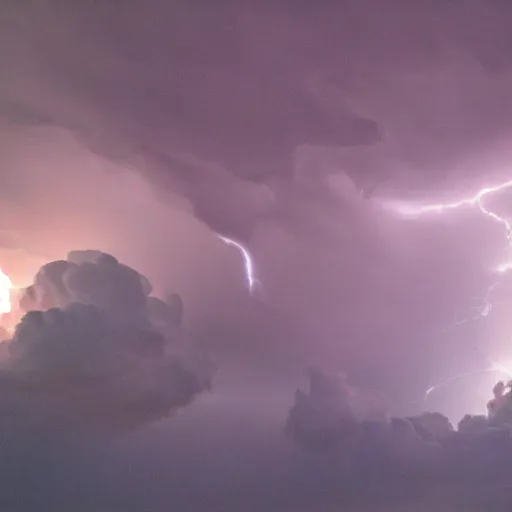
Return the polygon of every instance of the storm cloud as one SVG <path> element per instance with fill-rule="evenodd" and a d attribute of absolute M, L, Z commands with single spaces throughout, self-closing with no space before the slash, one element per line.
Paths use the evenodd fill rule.
<path fill-rule="evenodd" d="M 509 421 L 510 409 L 510 393 L 505 394 L 496 392 L 498 404 L 489 403 L 489 416 L 465 416 L 455 429 L 448 418 L 437 412 L 424 412 L 420 415 L 404 417 L 389 417 L 382 408 L 384 403 L 368 405 L 369 394 L 347 384 L 345 380 L 328 376 L 315 370 L 310 372 L 310 389 L 308 393 L 297 391 L 295 402 L 289 413 L 286 428 L 287 435 L 303 449 L 339 459 L 340 480 L 353 473 L 391 475 L 406 480 L 413 475 L 423 475 L 440 482 L 444 479 L 471 474 L 487 474 L 491 466 L 500 467 L 500 473 L 506 474 L 510 469 L 510 455 L 512 451 L 512 440 Z"/>
<path fill-rule="evenodd" d="M 0 402 L 15 403 L 51 423 L 55 421 L 100 431 L 114 429 L 122 431 L 164 417 L 189 404 L 197 394 L 210 388 L 213 371 L 213 364 L 185 338 L 181 324 L 182 303 L 175 298 L 170 303 L 151 296 L 151 286 L 148 280 L 133 269 L 118 262 L 113 256 L 96 251 L 76 251 L 69 254 L 68 259 L 49 263 L 42 267 L 35 277 L 34 284 L 25 290 L 20 299 L 20 307 L 26 313 L 16 327 L 11 339 L 5 342 L 0 378 L 1 382 Z"/>
<path fill-rule="evenodd" d="M 509 417 L 506 384 L 485 416 L 490 389 L 501 375 L 487 371 L 496 362 L 510 359 L 510 282 L 492 271 L 506 256 L 506 228 L 469 206 L 440 215 L 404 219 L 390 206 L 460 200 L 485 186 L 510 179 L 511 6 L 508 2 L 482 0 L 414 2 L 402 0 L 349 0 L 313 3 L 283 0 L 270 3 L 222 0 L 210 5 L 188 1 L 59 2 L 7 0 L 0 11 L 0 153 L 0 266 L 13 280 L 23 317 L 10 341 L 3 345 L 0 404 L 13 419 L 27 468 L 39 441 L 29 442 L 34 415 L 54 425 L 81 424 L 84 431 L 121 430 L 150 438 L 126 443 L 103 474 L 95 460 L 88 478 L 113 472 L 125 507 L 159 509 L 179 494 L 187 507 L 250 510 L 244 496 L 251 496 L 254 510 L 318 509 L 318 503 L 368 508 L 406 502 L 412 506 L 443 489 L 436 474 L 455 487 L 453 504 L 467 510 L 509 510 L 492 497 L 508 494 L 503 481 L 486 472 L 484 498 L 472 501 L 463 490 L 481 468 L 508 468 L 509 449 L 502 425 Z M 288 422 L 289 443 L 281 437 L 288 399 L 311 364 L 325 369 L 326 375 L 350 368 L 350 381 L 335 384 L 317 371 L 311 393 L 299 393 Z M 218 235 L 241 242 L 252 254 L 260 289 L 250 297 L 240 253 Z M 206 394 L 211 378 L 210 362 L 193 348 L 197 343 L 212 352 L 219 366 L 214 393 Z M 508 192 L 486 197 L 485 206 L 507 216 Z M 332 445 L 352 451 L 348 468 L 332 454 Z M 59 261 L 71 249 L 97 247 L 101 252 L 79 252 Z M 184 414 L 156 424 L 178 408 Z M 384 478 L 387 461 L 396 469 Z"/>
<path fill-rule="evenodd" d="M 509 80 L 506 19 L 511 14 L 505 4 L 477 2 L 462 6 L 442 1 L 427 9 L 395 1 L 377 9 L 372 2 L 342 2 L 338 7 L 320 8 L 313 18 L 307 8 L 292 8 L 285 2 L 270 7 L 224 1 L 213 9 L 177 2 L 165 7 L 157 0 L 140 7 L 134 3 L 96 5 L 91 9 L 75 5 L 66 7 L 53 2 L 5 3 L 2 36 L 12 50 L 3 57 L 7 73 L 2 85 L 4 113 L 12 119 L 27 124 L 56 124 L 70 129 L 85 141 L 90 149 L 112 158 L 133 161 L 159 186 L 187 196 L 201 220 L 223 234 L 247 239 L 256 223 L 273 212 L 276 180 L 289 188 L 308 178 L 322 189 L 322 174 L 345 172 L 366 192 L 386 180 L 393 188 L 442 184 L 450 171 L 465 180 L 476 170 L 471 162 L 491 152 L 489 166 L 499 166 L 510 127 L 505 113 Z M 307 145 L 327 148 L 313 169 L 304 171 L 293 161 L 296 148 Z M 469 27 L 473 19 L 479 19 L 479 37 L 470 39 Z M 393 25 L 393 38 L 386 34 Z"/>

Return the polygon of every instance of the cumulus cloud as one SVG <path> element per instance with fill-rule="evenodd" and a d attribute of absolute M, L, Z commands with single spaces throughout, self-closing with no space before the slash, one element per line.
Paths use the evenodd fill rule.
<path fill-rule="evenodd" d="M 0 366 L 0 399 L 16 399 L 22 407 L 44 410 L 49 420 L 58 419 L 88 427 L 122 429 L 159 419 L 190 403 L 196 395 L 210 388 L 213 367 L 208 359 L 187 342 L 181 327 L 183 308 L 181 298 L 172 294 L 168 302 L 151 296 L 151 285 L 147 279 L 112 256 L 98 251 L 74 251 L 64 260 L 51 262 L 43 266 L 20 298 L 20 307 L 26 313 L 16 327 L 11 339 L 5 343 L 7 353 Z"/>
<path fill-rule="evenodd" d="M 346 461 L 350 470 L 372 471 L 376 469 L 395 472 L 408 471 L 429 471 L 438 476 L 447 474 L 451 471 L 481 470 L 493 461 L 502 465 L 504 453 L 512 454 L 512 430 L 510 426 L 510 394 L 504 395 L 505 386 L 499 384 L 495 390 L 496 397 L 490 402 L 489 416 L 463 416 L 456 430 L 445 415 L 435 412 L 425 412 L 417 416 L 401 417 L 388 417 L 382 403 L 376 408 L 374 400 L 368 408 L 368 396 L 375 396 L 347 384 L 346 380 L 328 376 L 316 370 L 310 372 L 310 390 L 307 394 L 299 390 L 288 416 L 286 431 L 296 444 L 304 448 L 336 455 Z"/>
<path fill-rule="evenodd" d="M 10 49 L 1 53 L 0 113 L 11 121 L 0 127 L 3 154 L 0 187 L 3 229 L 19 228 L 20 245 L 44 246 L 64 253 L 70 246 L 99 246 L 120 255 L 113 240 L 121 230 L 109 225 L 109 213 L 98 207 L 98 189 L 110 207 L 121 179 L 105 187 L 94 167 L 137 170 L 167 204 L 178 204 L 202 223 L 200 237 L 214 240 L 209 229 L 250 243 L 271 304 L 284 311 L 283 322 L 249 308 L 229 312 L 220 331 L 223 346 L 235 347 L 253 364 L 254 346 L 267 358 L 309 360 L 348 365 L 358 383 L 371 374 L 373 387 L 385 383 L 387 392 L 396 390 L 412 401 L 426 383 L 474 361 L 473 347 L 481 329 L 443 330 L 453 319 L 473 314 L 471 298 L 484 295 L 490 277 L 485 271 L 502 247 L 502 232 L 476 220 L 471 212 L 445 220 L 391 224 L 359 192 L 398 195 L 459 196 L 470 176 L 476 189 L 493 175 L 508 172 L 510 120 L 510 4 L 506 2 L 386 2 L 371 0 L 308 3 L 287 1 L 270 3 L 219 1 L 212 8 L 184 2 L 66 2 L 3 1 L 0 7 L 0 47 Z M 99 341 L 109 329 L 124 331 L 130 351 L 145 352 L 131 335 L 143 328 L 172 340 L 181 337 L 182 303 L 177 297 L 161 300 L 148 296 L 148 283 L 118 267 L 110 288 L 95 289 L 113 263 L 70 259 L 44 271 L 23 297 L 30 351 L 40 354 L 32 324 L 60 333 L 70 331 L 60 313 L 31 314 L 58 308 L 79 324 L 99 323 L 93 333 Z M 355 436 L 374 446 L 404 446 L 404 461 L 445 435 L 449 427 L 438 415 L 375 421 L 365 397 L 358 401 L 351 397 L 331 415 L 332 397 L 300 410 L 320 408 L 326 424 L 357 425 Z M 146 257 L 140 240 L 163 239 L 174 218 L 149 214 L 150 200 L 135 209 L 140 180 L 125 200 L 133 215 L 113 205 L 132 250 L 122 253 L 127 262 L 137 250 Z M 189 271 L 202 298 L 209 293 L 215 298 L 203 308 L 213 317 L 228 294 L 223 273 L 220 288 Z M 191 234 L 197 223 L 189 220 L 180 241 L 186 241 L 185 258 L 210 259 L 216 249 Z M 23 376 L 38 367 L 24 348 L 10 354 Z M 145 268 L 177 268 L 165 260 L 170 252 L 148 255 Z M 139 365 L 121 382 L 141 383 L 146 374 Z M 127 280 L 134 291 L 127 297 L 115 294 Z M 73 234 L 90 229 L 90 240 L 74 242 Z M 318 444 L 313 419 L 304 436 Z M 143 346 L 156 355 L 161 346 L 156 338 Z M 481 420 L 471 419 L 464 428 L 478 429 Z M 65 152 L 78 140 L 81 151 Z M 139 211 L 147 214 L 147 222 L 138 224 Z M 209 324 L 205 329 L 210 340 L 216 334 Z M 335 443 L 339 443 L 337 430 L 329 425 Z M 266 361 L 255 372 L 271 371 Z M 9 158 L 21 152 L 27 159 Z"/>

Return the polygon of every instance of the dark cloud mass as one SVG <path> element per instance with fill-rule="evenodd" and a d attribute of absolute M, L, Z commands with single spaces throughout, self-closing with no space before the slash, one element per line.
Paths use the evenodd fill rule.
<path fill-rule="evenodd" d="M 16 327 L 11 339 L 6 342 L 7 354 L 2 363 L 0 374 L 2 385 L 0 400 L 16 400 L 20 407 L 33 408 L 40 416 L 42 409 L 50 422 L 58 421 L 96 430 L 126 429 L 159 419 L 190 403 L 198 393 L 210 388 L 213 367 L 208 359 L 187 342 L 181 328 L 181 302 L 174 297 L 170 303 L 150 296 L 151 287 L 147 279 L 131 268 L 118 262 L 113 256 L 97 251 L 74 251 L 64 260 L 47 263 L 36 275 L 33 284 L 24 291 L 20 298 L 20 307 L 26 313 Z"/>
<path fill-rule="evenodd" d="M 512 433 L 510 429 L 510 393 L 504 394 L 504 385 L 499 383 L 495 392 L 496 399 L 489 402 L 490 417 L 465 415 L 455 430 L 448 418 L 439 413 L 425 412 L 417 416 L 401 417 L 388 417 L 382 407 L 384 403 L 369 399 L 370 394 L 347 384 L 345 380 L 327 376 L 316 370 L 310 372 L 310 393 L 297 391 L 295 402 L 289 413 L 286 428 L 287 434 L 299 445 L 308 450 L 320 451 L 337 457 L 344 462 L 340 470 L 349 475 L 354 472 L 375 473 L 388 476 L 393 473 L 407 479 L 412 475 L 421 475 L 425 478 L 439 479 L 472 473 L 484 475 L 492 466 L 496 466 L 496 473 L 507 475 L 510 470 L 512 447 Z M 503 479 L 496 477 L 500 481 L 503 485 Z"/>

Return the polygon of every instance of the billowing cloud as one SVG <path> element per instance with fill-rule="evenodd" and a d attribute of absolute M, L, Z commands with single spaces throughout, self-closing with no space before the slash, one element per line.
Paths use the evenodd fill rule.
<path fill-rule="evenodd" d="M 482 470 L 493 460 L 497 465 L 503 463 L 503 453 L 512 453 L 512 432 L 510 428 L 510 395 L 503 395 L 504 387 L 498 385 L 497 397 L 490 409 L 489 417 L 465 415 L 455 429 L 448 419 L 440 413 L 426 412 L 416 416 L 388 418 L 384 410 L 373 406 L 368 410 L 366 397 L 372 396 L 336 378 L 327 376 L 317 370 L 310 372 L 310 390 L 308 394 L 297 391 L 295 402 L 289 413 L 286 429 L 287 433 L 299 446 L 337 456 L 346 461 L 346 468 L 352 471 L 372 472 L 376 470 L 395 473 L 406 470 L 413 473 L 427 471 L 437 478 L 443 475 L 449 475 L 451 471 Z"/>
<path fill-rule="evenodd" d="M 151 286 L 148 280 L 133 269 L 118 262 L 113 256 L 97 251 L 74 251 L 66 259 L 45 264 L 36 275 L 33 284 L 25 290 L 20 299 L 20 307 L 26 313 L 16 327 L 11 339 L 5 343 L 7 351 L 0 369 L 0 403 L 8 397 L 19 402 L 20 406 L 44 411 L 50 421 L 57 419 L 86 427 L 124 429 L 161 418 L 190 403 L 196 395 L 210 388 L 213 367 L 210 361 L 187 342 L 181 327 L 182 303 L 178 296 L 172 295 L 169 302 L 150 296 Z"/>
<path fill-rule="evenodd" d="M 489 401 L 488 406 L 489 421 L 491 425 L 499 427 L 501 426 L 512 427 L 512 381 L 506 384 L 500 380 L 495 386 L 493 390 L 494 397 Z"/>

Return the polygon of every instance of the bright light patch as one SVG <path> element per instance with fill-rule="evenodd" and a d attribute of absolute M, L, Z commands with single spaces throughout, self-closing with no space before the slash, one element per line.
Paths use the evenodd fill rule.
<path fill-rule="evenodd" d="M 0 269 L 0 314 L 11 313 L 11 295 L 12 283 L 9 277 Z"/>
<path fill-rule="evenodd" d="M 512 361 L 497 361 L 492 363 L 491 368 L 494 372 L 500 373 L 506 376 L 511 379 L 512 379 Z"/>

